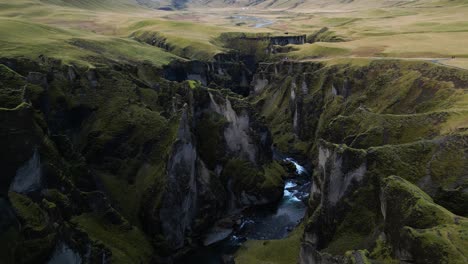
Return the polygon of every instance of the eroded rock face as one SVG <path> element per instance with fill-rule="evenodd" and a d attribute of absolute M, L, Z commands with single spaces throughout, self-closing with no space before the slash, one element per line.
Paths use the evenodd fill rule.
<path fill-rule="evenodd" d="M 306 36 L 304 35 L 300 35 L 302 36 L 283 36 L 271 37 L 270 39 L 270 43 L 273 45 L 278 45 L 283 46 L 291 44 L 299 45 L 304 44 L 306 40 Z"/>
<path fill-rule="evenodd" d="M 300 261 L 307 264 L 318 263 L 345 263 L 343 257 L 327 254 L 320 252 L 331 240 L 336 229 L 336 223 L 342 221 L 346 210 L 345 199 L 351 195 L 351 193 L 361 186 L 367 171 L 366 153 L 355 149 L 351 149 L 346 146 L 335 145 L 322 141 L 318 148 L 318 166 L 317 170 L 318 174 L 314 179 L 311 189 L 311 195 L 310 204 L 315 216 L 309 223 L 304 236 L 304 242 L 300 254 Z"/>
<path fill-rule="evenodd" d="M 186 235 L 190 230 L 196 213 L 197 199 L 196 168 L 197 154 L 190 127 L 189 111 L 186 107 L 182 114 L 179 127 L 177 139 L 173 146 L 172 153 L 169 159 L 167 173 L 167 183 L 160 213 L 162 231 L 166 239 L 174 249 L 178 249 L 183 246 Z"/>
<path fill-rule="evenodd" d="M 228 88 L 234 92 L 245 96 L 249 95 L 250 89 L 250 85 L 253 79 L 253 76 L 256 70 L 256 60 L 255 56 L 251 55 L 232 53 L 228 53 L 226 54 L 218 54 L 213 58 L 213 62 L 198 61 L 198 60 L 183 62 L 177 61 L 173 62 L 164 68 L 164 75 L 166 79 L 173 81 L 177 81 L 181 82 L 187 80 L 200 81 L 203 85 L 212 87 L 213 86 Z"/>
<path fill-rule="evenodd" d="M 39 151 L 35 148 L 33 155 L 28 161 L 17 170 L 16 175 L 12 182 L 10 186 L 10 190 L 19 193 L 26 193 L 41 190 L 42 172 Z"/>
<path fill-rule="evenodd" d="M 227 97 L 224 101 L 226 102 L 222 105 L 219 105 L 214 99 L 213 95 L 210 93 L 211 106 L 214 111 L 222 115 L 227 119 L 228 125 L 224 131 L 224 137 L 226 141 L 228 148 L 231 152 L 249 160 L 253 163 L 257 163 L 257 153 L 256 146 L 253 144 L 249 134 L 250 126 L 250 120 L 248 114 L 244 112 L 238 115 L 232 107 L 231 101 Z"/>
<path fill-rule="evenodd" d="M 209 108 L 216 113 L 224 118 L 226 122 L 222 130 L 223 136 L 222 140 L 226 148 L 223 157 L 229 161 L 223 165 L 222 176 L 227 192 L 230 196 L 229 208 L 234 209 L 234 208 L 249 205 L 267 204 L 276 200 L 281 196 L 281 190 L 280 186 L 282 182 L 281 178 L 277 179 L 278 175 L 268 175 L 265 168 L 272 165 L 271 135 L 268 129 L 253 113 L 252 111 L 243 100 L 221 96 L 217 93 L 209 92 L 210 103 Z M 272 186 L 262 185 L 262 182 L 268 181 L 268 177 L 274 178 Z"/>
<path fill-rule="evenodd" d="M 0 120 L 2 120 L 0 126 L 0 133 L 4 134 L 0 156 L 4 162 L 2 174 L 0 178 L 0 190 L 5 195 L 12 186 L 12 182 L 15 177 L 20 176 L 16 186 L 20 189 L 32 187 L 37 187 L 38 177 L 40 174 L 40 156 L 36 149 L 40 143 L 41 135 L 37 128 L 34 118 L 33 109 L 31 105 L 23 103 L 14 109 L 6 109 L 0 111 Z M 23 186 L 23 178 L 30 177 L 31 186 L 28 186 L 25 181 Z"/>
<path fill-rule="evenodd" d="M 239 99 L 221 95 L 217 92 L 200 89 L 192 94 L 195 99 L 183 107 L 178 127 L 177 138 L 173 144 L 166 168 L 166 181 L 161 205 L 159 211 L 159 219 L 161 226 L 161 232 L 169 248 L 175 251 L 187 245 L 186 239 L 206 231 L 218 218 L 229 210 L 247 205 L 264 204 L 274 201 L 277 197 L 270 189 L 276 188 L 273 184 L 267 188 L 258 189 L 262 182 L 266 181 L 266 175 L 262 166 L 268 166 L 272 161 L 270 132 L 258 123 L 254 124 L 247 104 Z M 239 166 L 246 166 L 250 171 L 253 178 L 248 181 L 243 180 L 241 174 L 229 175 L 230 170 L 238 170 Z M 281 196 L 281 175 L 275 175 L 278 189 Z M 233 101 L 239 105 L 233 106 Z"/>
<path fill-rule="evenodd" d="M 254 86 L 253 92 L 256 94 L 258 94 L 262 92 L 264 88 L 268 85 L 268 79 L 267 79 L 262 76 L 254 76 L 253 83 L 253 88 Z"/>
<path fill-rule="evenodd" d="M 319 146 L 319 166 L 322 176 L 322 194 L 323 203 L 333 206 L 337 204 L 349 190 L 352 185 L 358 183 L 358 184 L 362 181 L 367 170 L 366 161 L 359 165 L 353 164 L 348 164 L 351 162 L 347 156 L 338 152 L 344 150 L 337 146 L 337 149 L 331 150 L 323 146 Z M 355 166 L 348 170 L 346 166 Z"/>

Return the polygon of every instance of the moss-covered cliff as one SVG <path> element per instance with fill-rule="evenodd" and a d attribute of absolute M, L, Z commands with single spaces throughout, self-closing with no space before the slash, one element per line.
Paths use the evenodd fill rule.
<path fill-rule="evenodd" d="M 286 62 L 260 65 L 260 69 L 254 77 L 252 98 L 270 126 L 275 146 L 283 151 L 307 155 L 315 164 L 313 182 L 309 204 L 309 215 L 305 229 L 300 256 L 300 263 L 365 263 L 369 261 L 429 263 L 466 263 L 466 253 L 463 248 L 467 241 L 465 224 L 467 215 L 468 145 L 467 137 L 468 103 L 467 99 L 468 75 L 465 71 L 438 66 L 428 63 L 395 61 L 389 60 L 352 64 L 327 64 Z"/>
<path fill-rule="evenodd" d="M 66 258 L 93 263 L 112 262 L 127 263 L 169 262 L 189 249 L 200 245 L 206 232 L 218 219 L 239 208 L 278 202 L 283 193 L 285 169 L 273 159 L 273 149 L 308 159 L 314 166 L 308 217 L 304 222 L 304 235 L 291 235 L 288 255 L 304 263 L 336 263 L 376 261 L 390 262 L 405 261 L 420 263 L 463 263 L 466 259 L 466 238 L 468 149 L 467 97 L 468 75 L 465 71 L 419 62 L 384 60 L 355 64 L 282 62 L 256 64 L 255 49 L 252 54 L 219 55 L 213 63 L 189 62 L 172 64 L 163 69 L 150 63 L 120 63 L 109 61 L 91 69 L 42 57 L 38 61 L 0 58 L 0 105 L 3 171 L 0 181 L 0 194 L 2 259 L 17 263 L 29 263 Z M 239 259 L 254 259 L 270 249 L 268 243 L 241 251 Z M 273 247 L 281 246 L 282 242 L 274 242 Z M 34 255 L 23 254 L 34 249 Z M 302 237 L 300 251 L 298 237 Z"/>
<path fill-rule="evenodd" d="M 174 256 L 199 243 L 205 232 L 218 219 L 230 211 L 247 206 L 276 202 L 281 197 L 284 171 L 272 158 L 270 132 L 248 101 L 228 90 L 212 90 L 195 81 L 173 82 L 164 79 L 164 70 L 149 63 L 124 64 L 109 62 L 96 68 L 84 68 L 43 58 L 37 61 L 22 59 L 0 59 L 0 107 L 2 143 L 1 157 L 4 162 L 1 185 L 2 234 L 2 257 L 10 262 L 23 263 L 61 259 L 65 254 L 89 263 L 100 263 L 109 260 L 116 263 L 141 263 L 170 261 Z M 35 255 L 23 254 L 32 249 Z"/>

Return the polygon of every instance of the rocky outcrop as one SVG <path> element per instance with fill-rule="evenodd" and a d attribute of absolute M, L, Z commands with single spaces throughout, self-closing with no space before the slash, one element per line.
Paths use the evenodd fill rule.
<path fill-rule="evenodd" d="M 267 173 L 268 166 L 272 166 L 271 136 L 269 131 L 252 113 L 252 109 L 241 99 L 222 97 L 217 93 L 210 92 L 210 110 L 222 116 L 226 123 L 223 129 L 223 141 L 225 145 L 225 151 L 224 156 L 227 162 L 222 165 L 221 176 L 224 180 L 228 190 L 231 195 L 231 202 L 234 202 L 233 207 L 251 205 L 265 204 L 275 201 L 281 197 L 281 191 L 282 181 L 281 176 L 274 173 Z M 270 181 L 273 181 L 271 186 L 263 184 Z"/>
<path fill-rule="evenodd" d="M 223 116 L 228 123 L 227 127 L 224 130 L 224 136 L 228 149 L 232 153 L 231 156 L 239 156 L 250 161 L 255 164 L 257 163 L 257 146 L 255 146 L 249 134 L 249 131 L 251 127 L 249 115 L 245 112 L 237 114 L 232 107 L 231 101 L 227 98 L 224 99 L 224 104 L 220 105 L 216 102 L 212 93 L 209 93 L 212 109 L 217 113 Z M 267 138 L 267 135 L 262 136 Z"/>
<path fill-rule="evenodd" d="M 306 35 L 294 35 L 290 34 L 282 35 L 258 34 L 238 33 L 224 33 L 219 37 L 222 41 L 226 42 L 226 45 L 230 45 L 229 41 L 232 42 L 239 41 L 242 43 L 246 44 L 250 43 L 253 47 L 256 43 L 267 42 L 269 47 L 275 45 L 282 46 L 291 45 L 289 44 L 297 45 L 306 44 Z"/>
<path fill-rule="evenodd" d="M 10 186 L 10 190 L 19 193 L 26 193 L 40 190 L 41 186 L 42 170 L 40 160 L 40 156 L 38 152 L 37 148 L 34 149 L 33 155 L 26 163 L 17 170 L 16 175 L 12 182 Z"/>
<path fill-rule="evenodd" d="M 274 36 L 269 39 L 271 45 L 275 45 L 284 46 L 292 44 L 297 45 L 301 45 L 306 43 L 306 35 L 300 35 L 298 36 Z"/>
<path fill-rule="evenodd" d="M 331 150 L 324 144 L 319 145 L 318 169 L 320 170 L 319 175 L 319 182 L 322 184 L 321 189 L 322 197 L 321 206 L 335 206 L 351 189 L 353 184 L 358 184 L 362 181 L 367 170 L 367 166 L 365 160 L 362 160 L 366 153 L 353 150 L 352 152 L 344 146 L 333 146 Z M 351 155 L 347 153 L 354 153 Z"/>
<path fill-rule="evenodd" d="M 258 94 L 262 92 L 264 88 L 268 85 L 268 79 L 264 78 L 264 76 L 259 75 L 255 75 L 252 81 L 253 91 L 254 94 Z"/>
<path fill-rule="evenodd" d="M 192 239 L 202 236 L 220 216 L 235 208 L 272 202 L 281 197 L 282 179 L 277 169 L 273 175 L 266 172 L 272 164 L 271 138 L 268 130 L 254 116 L 248 103 L 232 94 L 225 94 L 198 86 L 187 91 L 188 102 L 181 108 L 176 140 L 172 144 L 167 164 L 160 204 L 156 196 L 149 196 L 147 202 L 152 208 L 144 208 L 146 222 L 160 226 L 160 230 L 156 229 L 147 231 L 162 238 L 161 242 L 168 251 L 168 255 L 176 252 L 184 247 L 192 246 L 200 241 Z M 244 168 L 249 169 L 244 173 L 238 173 Z M 154 218 L 154 213 L 159 215 Z"/>
<path fill-rule="evenodd" d="M 367 170 L 366 153 L 362 151 L 348 148 L 347 146 L 332 144 L 322 141 L 319 146 L 318 163 L 317 174 L 314 178 L 311 189 L 310 208 L 314 214 L 308 224 L 304 237 L 304 241 L 300 255 L 301 263 L 344 263 L 343 258 L 320 252 L 321 249 L 325 248 L 332 240 L 337 228 L 336 223 L 342 222 L 345 217 L 347 208 L 345 200 L 349 198 L 355 190 L 362 186 Z"/>
<path fill-rule="evenodd" d="M 209 62 L 193 60 L 184 62 L 180 61 L 175 61 L 165 67 L 164 68 L 164 77 L 169 80 L 181 82 L 187 80 L 198 81 L 205 86 L 227 88 L 236 93 L 246 96 L 250 93 L 250 83 L 256 70 L 256 61 L 255 57 L 251 55 L 235 54 L 219 54 L 214 57 L 213 61 Z"/>
<path fill-rule="evenodd" d="M 40 155 L 37 150 L 38 145 L 40 145 L 41 136 L 41 132 L 36 124 L 32 107 L 26 103 L 22 103 L 13 109 L 0 109 L 1 122 L 0 127 L 0 132 L 4 142 L 2 150 L 0 150 L 0 156 L 4 161 L 9 160 L 3 168 L 3 172 L 0 178 L 1 183 L 0 188 L 2 193 L 5 194 L 9 188 L 13 188 L 12 183 L 13 178 L 16 178 L 14 188 L 19 190 L 34 189 L 39 186 L 41 172 L 40 163 Z"/>
<path fill-rule="evenodd" d="M 190 128 L 189 110 L 187 106 L 183 111 L 177 135 L 177 139 L 172 148 L 172 152 L 167 165 L 167 183 L 160 211 L 160 216 L 163 235 L 168 242 L 171 248 L 178 249 L 184 245 L 184 240 L 191 228 L 197 211 L 197 180 L 196 182 L 197 172 L 196 166 L 197 158 L 197 153 Z"/>
<path fill-rule="evenodd" d="M 395 176 L 391 176 L 384 179 L 382 183 L 381 196 L 381 205 L 384 222 L 385 242 L 391 246 L 394 256 L 402 261 L 414 263 L 462 263 L 467 261 L 466 252 L 466 248 L 462 245 L 467 243 L 467 239 L 463 235 L 468 225 L 468 220 L 462 217 L 456 216 L 444 208 L 434 203 L 432 199 L 418 187 L 399 177 Z"/>

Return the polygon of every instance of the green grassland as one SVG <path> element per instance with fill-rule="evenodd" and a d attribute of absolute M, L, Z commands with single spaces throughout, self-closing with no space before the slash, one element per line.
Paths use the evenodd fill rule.
<path fill-rule="evenodd" d="M 279 1 L 264 11 L 261 5 L 247 9 L 236 7 L 215 8 L 193 5 L 189 9 L 171 12 L 145 8 L 132 0 L 105 1 L 21 0 L 13 2 L 0 0 L 0 32 L 2 36 L 0 54 L 5 57 L 14 56 L 36 57 L 41 54 L 69 62 L 74 61 L 85 64 L 97 64 L 89 58 L 97 58 L 121 61 L 134 61 L 147 60 L 157 65 L 165 64 L 178 56 L 192 59 L 209 60 L 216 54 L 226 50 L 217 38 L 224 32 L 267 32 L 277 34 L 311 34 L 327 26 L 333 34 L 345 40 L 340 42 L 329 42 L 325 38 L 314 44 L 292 46 L 289 57 L 299 60 L 314 58 L 324 59 L 349 57 L 354 58 L 369 58 L 382 57 L 435 59 L 456 57 L 439 63 L 462 68 L 468 67 L 468 46 L 463 43 L 468 37 L 468 24 L 464 16 L 468 11 L 468 3 L 464 1 L 418 1 L 395 6 L 383 1 L 370 2 L 365 0 L 348 3 L 309 1 L 298 5 L 293 1 Z M 262 28 L 254 28 L 252 22 L 240 23 L 238 19 L 231 19 L 235 14 L 271 20 L 275 23 Z M 166 51 L 135 42 L 156 34 L 171 48 Z"/>
<path fill-rule="evenodd" d="M 0 35 L 3 37 L 0 40 L 0 54 L 4 57 L 23 57 L 35 59 L 41 55 L 51 58 L 62 60 L 65 63 L 71 63 L 93 67 L 101 62 L 108 61 L 123 61 L 127 62 L 147 60 L 156 65 L 163 65 L 177 57 L 160 49 L 128 39 L 109 36 L 102 36 L 91 33 L 73 30 L 62 29 L 41 24 L 28 22 L 21 20 L 0 18 Z"/>
<path fill-rule="evenodd" d="M 40 56 L 61 60 L 65 64 L 71 63 L 85 66 L 94 67 L 107 61 L 126 62 L 147 61 L 159 67 L 178 57 L 161 49 L 146 44 L 140 43 L 125 36 L 114 34 L 107 34 L 104 29 L 107 25 L 95 22 L 98 18 L 93 5 L 89 5 L 88 8 L 93 8 L 92 12 L 86 11 L 72 7 L 51 5 L 37 1 L 18 1 L 12 4 L 0 3 L 0 56 L 5 57 L 24 57 L 32 59 L 36 59 Z M 102 25 L 101 29 L 91 29 L 86 26 L 89 24 Z M 57 3 L 60 1 L 48 1 Z"/>

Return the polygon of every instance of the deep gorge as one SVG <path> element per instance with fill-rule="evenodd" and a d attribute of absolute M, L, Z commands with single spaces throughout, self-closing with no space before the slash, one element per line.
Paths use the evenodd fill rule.
<path fill-rule="evenodd" d="M 347 62 L 330 65 L 319 62 L 271 61 L 263 58 L 265 44 L 261 41 L 252 48 L 236 54 L 221 54 L 211 63 L 196 61 L 176 62 L 162 69 L 147 63 L 119 63 L 108 61 L 93 69 L 82 68 L 46 58 L 36 61 L 17 59 L 0 59 L 0 80 L 2 84 L 0 107 L 2 142 L 0 158 L 4 161 L 0 209 L 5 217 L 0 224 L 2 247 L 15 240 L 14 250 L 2 253 L 1 258 L 21 263 L 52 262 L 59 255 L 73 263 L 172 263 L 202 245 L 208 231 L 216 224 L 235 229 L 243 223 L 227 216 L 240 209 L 279 204 L 284 194 L 284 183 L 298 176 L 293 165 L 277 157 L 277 153 L 296 159 L 302 164 L 309 164 L 309 198 L 304 202 L 308 212 L 303 220 L 298 260 L 301 264 L 322 263 L 367 263 L 371 261 L 402 261 L 414 263 L 463 263 L 466 259 L 466 249 L 450 240 L 466 240 L 467 216 L 468 141 L 466 131 L 450 129 L 464 110 L 458 107 L 467 94 L 468 72 L 424 62 L 385 60 L 356 64 Z"/>

